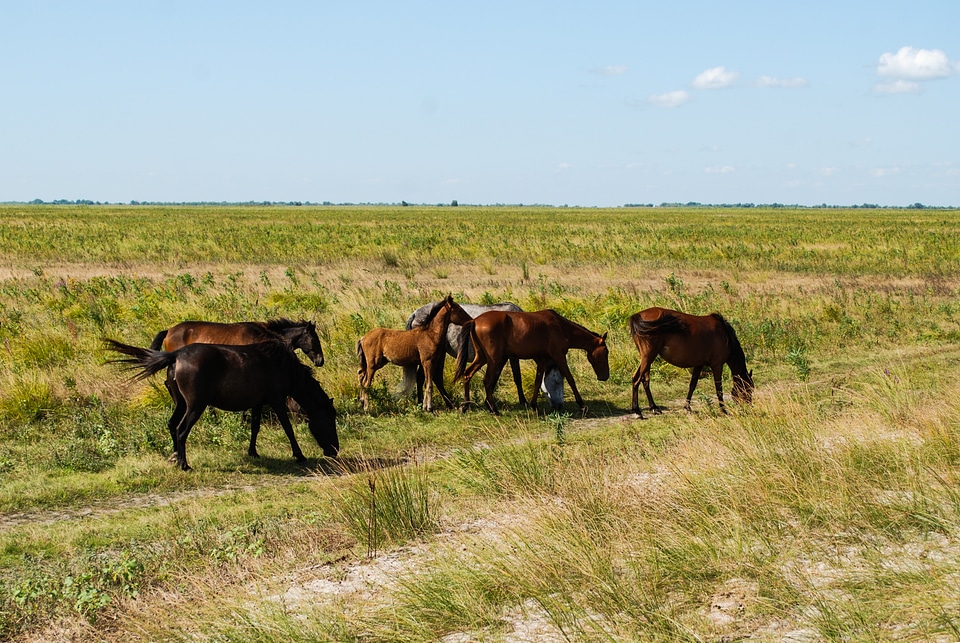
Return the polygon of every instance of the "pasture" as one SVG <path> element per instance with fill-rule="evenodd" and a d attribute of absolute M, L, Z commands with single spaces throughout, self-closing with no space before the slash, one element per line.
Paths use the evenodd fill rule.
<path fill-rule="evenodd" d="M 458 207 L 193 207 L 0 205 L 0 639 L 23 641 L 247 640 L 254 641 L 691 640 L 959 640 L 960 622 L 960 212 L 940 210 Z M 568 362 L 588 410 L 581 416 L 568 391 L 565 412 L 542 416 L 518 407 L 509 374 L 496 389 L 501 417 L 483 410 L 423 412 L 415 399 L 395 395 L 403 370 L 390 364 L 377 373 L 366 414 L 359 403 L 356 340 L 375 327 L 401 329 L 412 310 L 450 294 L 460 303 L 515 302 L 528 311 L 550 308 L 608 338 L 610 379 L 598 381 L 583 351 L 570 351 Z M 293 425 L 308 462 L 297 463 L 279 423 L 264 417 L 256 459 L 248 456 L 249 417 L 206 412 L 189 435 L 190 473 L 169 462 L 171 401 L 159 375 L 137 384 L 111 360 L 104 338 L 147 347 L 157 332 L 188 318 L 227 322 L 279 318 L 314 320 L 326 360 L 312 372 L 337 406 L 340 457 L 325 460 L 302 419 Z M 689 412 L 683 410 L 690 372 L 656 361 L 649 382 L 663 415 L 631 416 L 631 380 L 640 360 L 627 326 L 631 314 L 654 305 L 700 315 L 718 311 L 735 327 L 756 385 L 751 406 L 733 403 L 729 370 L 722 379 L 729 413 L 720 413 L 711 377 L 700 380 Z M 447 359 L 447 389 L 457 402 L 464 396 Z M 534 367 L 522 364 L 529 397 Z"/>

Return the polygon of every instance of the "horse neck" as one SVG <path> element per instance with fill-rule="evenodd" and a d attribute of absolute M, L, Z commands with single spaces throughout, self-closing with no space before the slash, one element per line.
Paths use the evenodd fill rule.
<path fill-rule="evenodd" d="M 745 354 L 741 345 L 734 331 L 731 326 L 725 322 L 728 338 L 728 356 L 726 362 L 733 376 L 737 376 L 746 377 L 748 373 Z"/>
<path fill-rule="evenodd" d="M 599 338 L 595 333 L 578 324 L 560 316 L 561 325 L 568 340 L 571 348 L 590 350 L 596 345 Z"/>
<path fill-rule="evenodd" d="M 452 311 L 450 307 L 445 306 L 439 310 L 438 310 L 425 329 L 431 336 L 442 337 L 445 333 L 448 326 Z"/>

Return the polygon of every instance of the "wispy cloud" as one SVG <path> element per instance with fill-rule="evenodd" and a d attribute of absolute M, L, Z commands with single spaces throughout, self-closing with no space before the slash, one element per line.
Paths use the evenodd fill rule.
<path fill-rule="evenodd" d="M 803 88 L 809 85 L 808 81 L 804 78 L 800 77 L 786 78 L 779 78 L 765 75 L 760 77 L 756 82 L 756 87 L 767 88 Z"/>
<path fill-rule="evenodd" d="M 727 174 L 735 172 L 735 167 L 728 165 L 722 166 L 716 166 L 708 167 L 704 170 L 706 174 Z"/>
<path fill-rule="evenodd" d="M 739 72 L 728 70 L 722 66 L 718 66 L 704 71 L 697 76 L 692 83 L 692 86 L 697 89 L 718 89 L 728 87 L 734 83 L 740 76 Z"/>
<path fill-rule="evenodd" d="M 875 92 L 883 94 L 900 94 L 921 93 L 923 90 L 920 83 L 901 79 L 898 79 L 887 82 L 875 84 L 873 88 Z"/>
<path fill-rule="evenodd" d="M 620 64 L 622 65 L 615 65 L 596 67 L 592 69 L 592 72 L 599 75 L 611 77 L 625 74 L 630 68 L 626 65 Z"/>
<path fill-rule="evenodd" d="M 878 178 L 881 178 L 894 175 L 900 172 L 900 167 L 888 167 L 886 168 L 875 168 L 870 171 L 871 175 Z"/>
<path fill-rule="evenodd" d="M 688 92 L 680 90 L 669 92 L 668 93 L 652 95 L 647 99 L 649 103 L 659 107 L 670 108 L 677 107 L 684 104 L 689 101 L 690 97 Z"/>

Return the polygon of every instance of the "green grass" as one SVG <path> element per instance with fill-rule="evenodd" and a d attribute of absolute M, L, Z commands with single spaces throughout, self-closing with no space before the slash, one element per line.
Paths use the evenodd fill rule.
<path fill-rule="evenodd" d="M 954 374 L 960 361 L 960 218 L 955 211 L 871 210 L 261 207 L 0 206 L 0 639 L 19 635 L 84 640 L 372 640 L 426 641 L 464 633 L 486 641 L 529 628 L 579 640 L 778 639 L 792 631 L 827 640 L 926 640 L 959 636 L 956 541 L 960 533 L 960 415 Z M 530 310 L 547 307 L 610 337 L 610 380 L 598 383 L 581 352 L 568 359 L 591 414 L 541 417 L 517 407 L 509 376 L 498 389 L 502 418 L 479 411 L 424 414 L 414 400 L 397 397 L 400 370 L 389 365 L 376 375 L 370 415 L 359 411 L 354 343 L 370 327 L 401 328 L 411 310 L 447 294 L 471 302 L 513 301 Z M 314 372 L 337 406 L 342 459 L 327 464 L 302 424 L 294 426 L 309 463 L 295 464 L 280 426 L 268 420 L 259 440 L 261 459 L 247 458 L 248 424 L 236 413 L 205 414 L 187 442 L 194 471 L 184 474 L 170 464 L 169 401 L 160 382 L 130 383 L 102 348 L 104 336 L 147 346 L 157 331 L 187 318 L 229 321 L 278 317 L 315 319 L 328 363 Z M 625 327 L 630 314 L 652 305 L 723 314 L 736 328 L 758 386 L 755 405 L 719 413 L 710 379 L 700 382 L 690 415 L 681 410 L 689 373 L 659 362 L 652 370 L 652 392 L 668 412 L 641 422 L 626 416 L 637 355 Z M 311 594 L 312 581 L 341 585 L 364 569 L 380 570 L 382 585 L 340 595 Z M 741 606 L 728 612 L 713 606 L 732 596 Z"/>

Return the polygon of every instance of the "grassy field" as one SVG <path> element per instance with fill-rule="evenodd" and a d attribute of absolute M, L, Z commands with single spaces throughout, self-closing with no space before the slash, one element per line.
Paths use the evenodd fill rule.
<path fill-rule="evenodd" d="M 241 640 L 258 641 L 864 640 L 956 641 L 960 635 L 960 212 L 936 210 L 388 207 L 160 207 L 0 205 L 0 638 L 21 641 Z M 377 374 L 367 415 L 357 405 L 355 341 L 373 326 L 401 328 L 411 310 L 449 294 L 471 304 L 510 300 L 529 310 L 549 307 L 597 332 L 609 332 L 611 377 L 598 383 L 582 352 L 570 353 L 569 363 L 590 410 L 582 418 L 570 400 L 565 413 L 540 416 L 518 407 L 508 376 L 497 390 L 503 416 L 478 411 L 422 413 L 415 401 L 396 395 L 401 370 L 390 365 Z M 187 441 L 192 473 L 168 463 L 170 400 L 160 380 L 131 384 L 102 346 L 106 337 L 146 347 L 156 332 L 186 318 L 230 321 L 282 317 L 316 321 L 327 363 L 313 372 L 338 407 L 341 458 L 326 461 L 302 424 L 294 427 L 309 463 L 298 466 L 276 421 L 268 421 L 259 439 L 260 459 L 247 457 L 248 421 L 237 413 L 206 413 Z M 697 314 L 719 311 L 735 326 L 757 385 L 754 404 L 719 412 L 710 379 L 701 382 L 690 414 L 682 409 L 689 373 L 658 361 L 652 372 L 652 391 L 667 412 L 641 420 L 629 415 L 631 377 L 639 361 L 625 326 L 630 314 L 654 304 Z"/>

